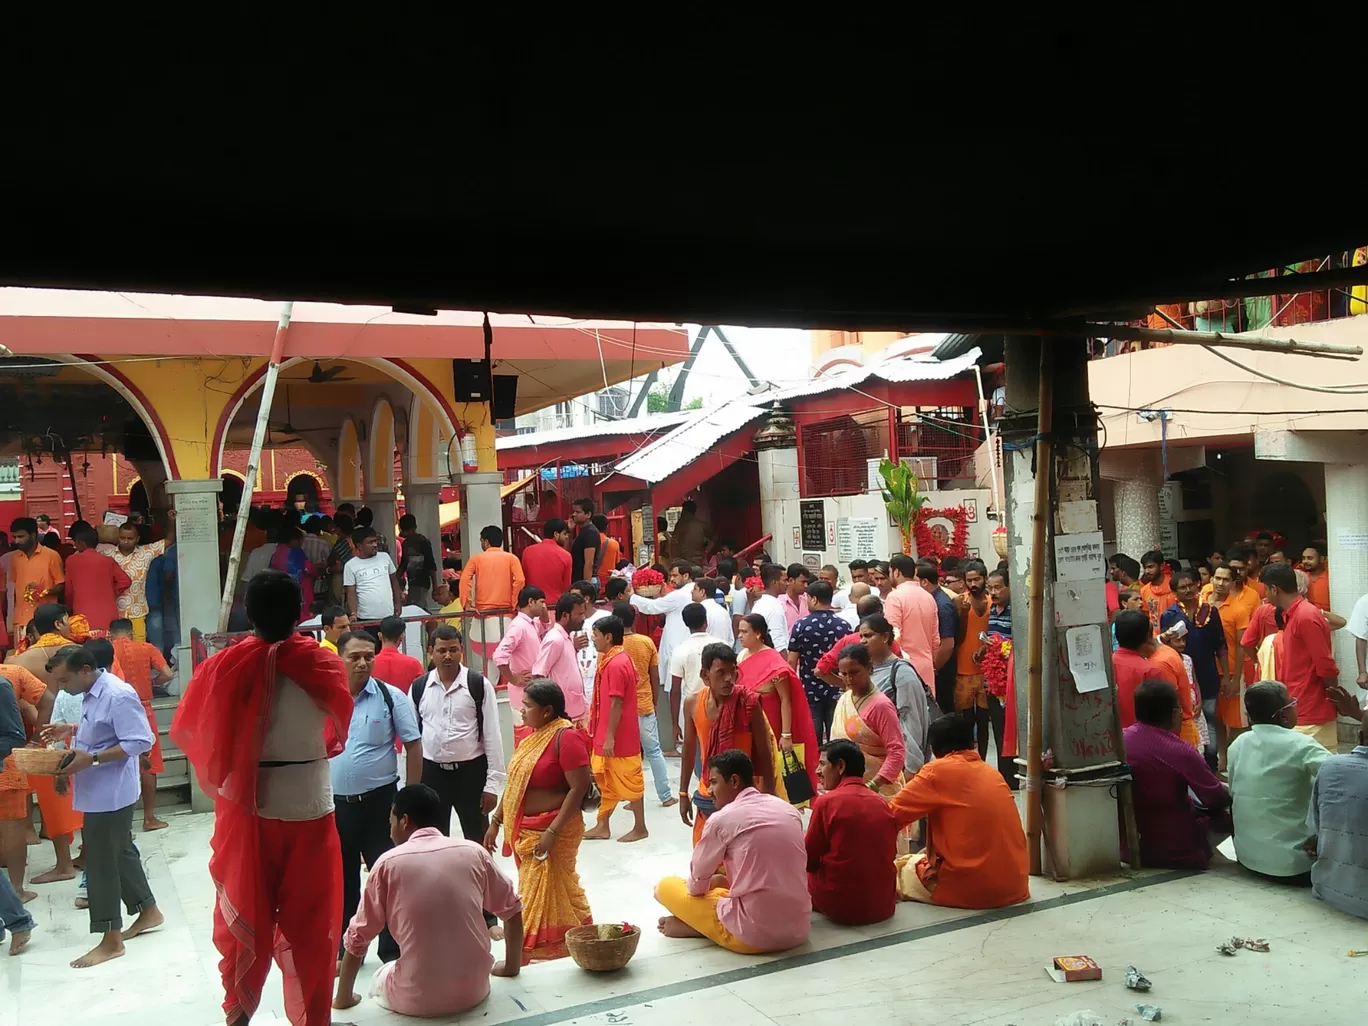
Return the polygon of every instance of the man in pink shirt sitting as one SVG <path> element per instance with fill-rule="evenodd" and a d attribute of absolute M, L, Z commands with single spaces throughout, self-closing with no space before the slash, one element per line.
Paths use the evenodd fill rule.
<path fill-rule="evenodd" d="M 362 1000 L 353 990 L 366 950 L 386 925 L 400 947 L 399 959 L 378 968 L 368 994 L 384 1008 L 400 1014 L 425 1017 L 454 1016 L 482 1002 L 490 992 L 489 976 L 517 977 L 520 969 L 523 934 L 522 905 L 513 883 L 498 870 L 488 852 L 476 842 L 444 837 L 439 829 L 446 812 L 435 790 L 417 783 L 397 791 L 391 810 L 391 836 L 396 846 L 379 857 L 370 872 L 360 906 L 343 937 L 344 951 L 333 1008 L 350 1009 Z M 505 959 L 495 963 L 482 907 L 499 917 L 505 923 Z"/>
<path fill-rule="evenodd" d="M 522 702 L 524 687 L 532 677 L 532 671 L 540 652 L 542 636 L 545 629 L 546 603 L 544 590 L 530 585 L 522 588 L 517 597 L 518 611 L 493 653 L 492 660 L 498 672 L 498 681 L 507 685 L 509 703 L 513 724 L 513 739 L 515 748 L 532 732 L 522 722 Z"/>
<path fill-rule="evenodd" d="M 935 655 L 940 643 L 938 610 L 934 598 L 916 582 L 916 560 L 906 554 L 897 554 L 890 561 L 890 574 L 895 586 L 885 601 L 885 616 L 898 633 L 898 640 L 908 661 L 913 665 L 925 686 L 931 687 L 935 679 Z"/>
<path fill-rule="evenodd" d="M 542 639 L 538 656 L 532 668 L 532 677 L 544 677 L 553 681 L 560 687 L 564 695 L 566 716 L 577 725 L 584 726 L 588 721 L 588 703 L 575 647 L 571 635 L 582 629 L 585 609 L 583 598 L 578 593 L 567 591 L 556 600 L 553 621 Z"/>
<path fill-rule="evenodd" d="M 692 855 L 689 880 L 669 876 L 656 885 L 655 898 L 672 914 L 660 919 L 657 927 L 664 936 L 678 938 L 704 937 L 741 955 L 783 951 L 802 945 L 809 937 L 811 906 L 806 877 L 807 857 L 800 814 L 783 799 L 755 790 L 752 760 L 736 748 L 713 755 L 709 760 L 709 787 L 716 806 Z"/>

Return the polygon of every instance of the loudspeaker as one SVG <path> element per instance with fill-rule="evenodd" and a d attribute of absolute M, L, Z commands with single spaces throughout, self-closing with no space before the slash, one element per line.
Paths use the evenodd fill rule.
<path fill-rule="evenodd" d="M 454 397 L 457 402 L 474 402 L 483 403 L 490 401 L 490 365 L 488 360 L 452 359 Z"/>
<path fill-rule="evenodd" d="M 516 415 L 517 376 L 494 374 L 493 379 L 493 406 L 492 413 L 495 420 L 513 419 Z"/>

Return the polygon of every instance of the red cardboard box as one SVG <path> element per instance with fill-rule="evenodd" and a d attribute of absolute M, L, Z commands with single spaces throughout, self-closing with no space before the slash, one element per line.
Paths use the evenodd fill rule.
<path fill-rule="evenodd" d="M 1053 969 L 1049 974 L 1060 982 L 1074 982 L 1098 980 L 1102 979 L 1102 968 L 1091 957 L 1083 955 L 1076 956 L 1058 956 L 1053 961 Z"/>

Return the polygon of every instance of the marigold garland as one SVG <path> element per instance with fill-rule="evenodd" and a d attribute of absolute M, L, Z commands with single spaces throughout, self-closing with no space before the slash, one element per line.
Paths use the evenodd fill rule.
<path fill-rule="evenodd" d="M 988 693 L 1000 699 L 1006 696 L 1010 684 L 1008 670 L 1013 641 L 995 632 L 989 635 L 980 663 L 980 667 Z"/>
<path fill-rule="evenodd" d="M 962 558 L 968 555 L 968 513 L 964 505 L 932 510 L 924 506 L 920 511 L 914 529 L 914 537 L 918 556 L 939 560 L 948 554 Z M 940 546 L 931 530 L 929 522 L 934 519 L 948 519 L 955 525 L 949 546 Z"/>

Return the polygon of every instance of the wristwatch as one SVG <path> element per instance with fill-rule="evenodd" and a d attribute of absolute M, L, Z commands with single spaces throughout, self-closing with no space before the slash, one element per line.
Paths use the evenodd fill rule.
<path fill-rule="evenodd" d="M 98 754 L 92 752 L 92 759 L 91 766 L 96 767 L 100 765 L 100 758 Z"/>

